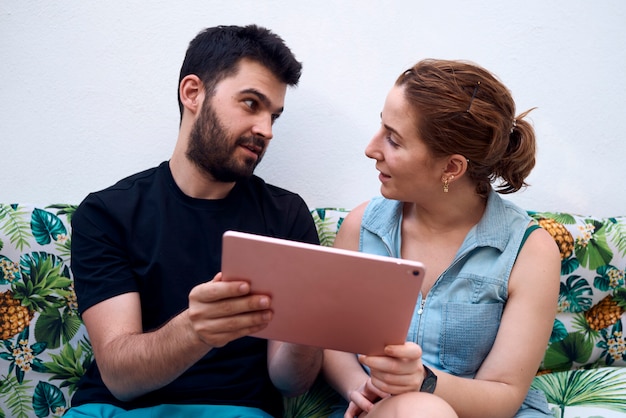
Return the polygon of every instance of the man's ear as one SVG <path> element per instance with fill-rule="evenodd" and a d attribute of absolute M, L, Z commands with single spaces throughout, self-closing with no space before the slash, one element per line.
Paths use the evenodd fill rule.
<path fill-rule="evenodd" d="M 204 96 L 204 87 L 202 82 L 199 77 L 193 74 L 191 74 L 184 77 L 179 84 L 179 92 L 180 98 L 183 108 L 195 115 L 201 107 Z"/>

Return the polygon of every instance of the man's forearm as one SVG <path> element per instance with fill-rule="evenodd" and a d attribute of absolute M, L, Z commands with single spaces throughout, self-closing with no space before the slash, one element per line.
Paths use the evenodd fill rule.
<path fill-rule="evenodd" d="M 184 311 L 157 330 L 145 333 L 120 336 L 111 341 L 101 352 L 96 354 L 96 360 L 105 384 L 115 397 L 123 401 L 128 401 L 151 391 L 161 388 L 174 380 L 206 354 L 211 349 L 194 334 L 188 324 L 187 311 Z"/>

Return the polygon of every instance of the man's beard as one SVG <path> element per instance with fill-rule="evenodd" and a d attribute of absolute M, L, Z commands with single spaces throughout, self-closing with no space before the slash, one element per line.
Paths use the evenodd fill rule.
<path fill-rule="evenodd" d="M 249 178 L 262 158 L 264 152 L 260 152 L 257 159 L 248 158 L 240 162 L 233 157 L 234 152 L 239 146 L 248 144 L 264 151 L 266 145 L 264 140 L 255 136 L 241 137 L 234 141 L 222 124 L 210 103 L 209 96 L 204 101 L 200 116 L 195 122 L 190 133 L 188 149 L 186 154 L 188 159 L 213 179 L 222 182 L 233 182 Z"/>

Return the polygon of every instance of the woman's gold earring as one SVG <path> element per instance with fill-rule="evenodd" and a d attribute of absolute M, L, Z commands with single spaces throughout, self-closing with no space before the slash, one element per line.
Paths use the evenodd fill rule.
<path fill-rule="evenodd" d="M 450 181 L 455 177 L 452 175 L 444 179 L 443 184 L 443 191 L 444 193 L 448 193 L 449 189 L 449 181 Z"/>

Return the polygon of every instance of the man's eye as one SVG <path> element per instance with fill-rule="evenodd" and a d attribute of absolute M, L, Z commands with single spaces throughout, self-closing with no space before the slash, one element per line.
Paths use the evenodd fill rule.
<path fill-rule="evenodd" d="M 255 110 L 257 107 L 257 103 L 255 100 L 251 99 L 248 99 L 243 101 L 245 105 L 251 109 Z"/>

